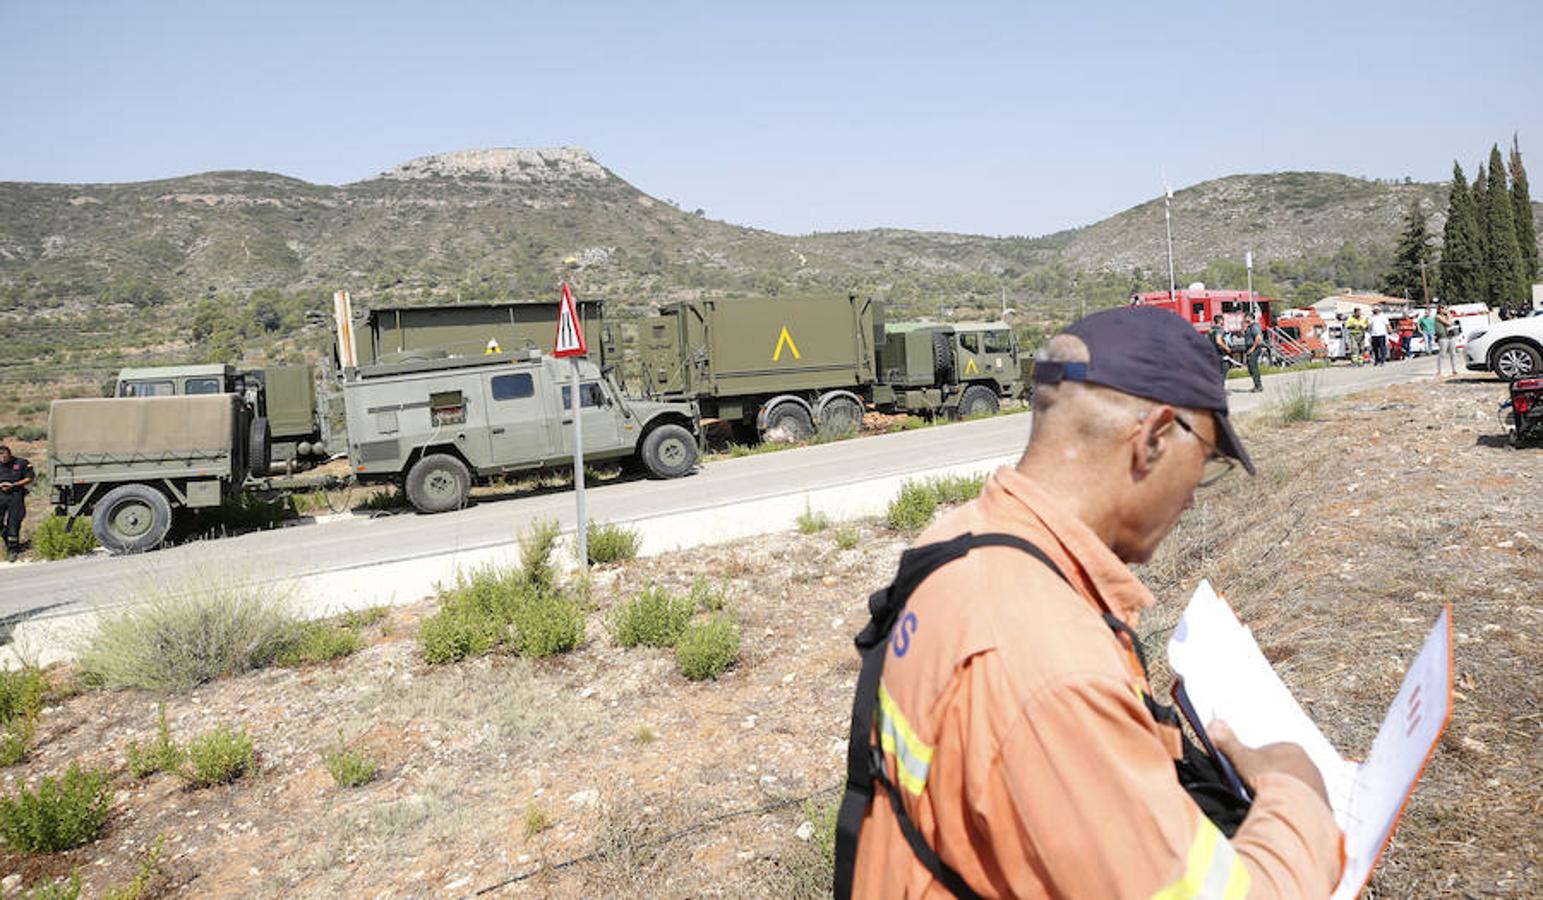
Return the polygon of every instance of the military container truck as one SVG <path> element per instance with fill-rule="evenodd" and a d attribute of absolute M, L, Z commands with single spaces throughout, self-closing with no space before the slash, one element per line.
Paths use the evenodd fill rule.
<path fill-rule="evenodd" d="M 643 382 L 649 396 L 696 398 L 704 419 L 729 424 L 742 439 L 768 436 L 805 439 L 821 427 L 855 428 L 868 405 L 887 412 L 904 411 L 927 415 L 972 415 L 996 412 L 1002 398 L 1020 396 L 1025 382 L 1011 328 L 1004 323 L 886 325 L 883 304 L 851 295 L 845 298 L 698 301 L 673 303 L 639 322 Z"/>
<path fill-rule="evenodd" d="M 171 528 L 174 509 L 218 506 L 224 498 L 242 489 L 258 460 L 250 458 L 256 409 L 242 393 L 158 394 L 127 399 L 101 398 L 54 401 L 50 406 L 48 472 L 52 502 L 57 512 L 72 517 L 91 515 L 94 534 L 103 546 L 115 552 L 143 552 L 159 546 Z"/>
<path fill-rule="evenodd" d="M 353 358 L 361 365 L 418 358 L 463 357 L 522 350 L 543 350 L 551 347 L 556 329 L 558 306 L 556 302 L 459 304 L 454 306 L 387 307 L 368 310 L 357 316 L 349 334 L 354 349 Z M 591 357 L 603 366 L 615 352 L 613 329 L 605 322 L 603 304 L 598 301 L 580 301 L 577 307 Z"/>
<path fill-rule="evenodd" d="M 422 513 L 441 512 L 465 506 L 471 485 L 504 474 L 570 464 L 574 454 L 571 403 L 571 361 L 551 358 L 531 349 L 469 357 L 433 357 L 362 365 L 344 370 L 343 394 L 348 426 L 348 454 L 355 477 L 361 481 L 399 483 L 410 503 Z M 636 464 L 655 478 L 675 478 L 691 472 L 698 458 L 698 419 L 695 405 L 686 401 L 657 402 L 626 399 L 597 365 L 580 359 L 583 448 L 585 461 L 620 460 Z"/>

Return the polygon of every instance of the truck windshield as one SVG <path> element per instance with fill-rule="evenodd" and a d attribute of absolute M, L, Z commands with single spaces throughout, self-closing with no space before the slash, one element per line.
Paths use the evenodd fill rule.
<path fill-rule="evenodd" d="M 967 350 L 972 353 L 981 353 L 980 335 L 977 333 L 966 333 L 960 335 L 960 344 Z"/>
<path fill-rule="evenodd" d="M 985 353 L 1007 353 L 1011 351 L 1010 331 L 992 331 L 985 334 Z"/>
<path fill-rule="evenodd" d="M 120 395 L 124 397 L 148 397 L 173 396 L 175 392 L 173 383 L 168 380 L 165 381 L 148 381 L 128 382 L 122 385 Z"/>

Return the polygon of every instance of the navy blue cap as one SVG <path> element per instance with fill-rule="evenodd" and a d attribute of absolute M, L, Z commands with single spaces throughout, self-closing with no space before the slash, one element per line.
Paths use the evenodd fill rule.
<path fill-rule="evenodd" d="M 1216 351 L 1188 321 L 1168 310 L 1154 307 L 1126 306 L 1093 313 L 1072 324 L 1063 333 L 1080 338 L 1088 349 L 1088 362 L 1036 362 L 1033 375 L 1035 383 L 1054 384 L 1064 380 L 1092 383 L 1164 404 L 1212 411 L 1217 428 L 1217 450 L 1238 460 L 1251 476 L 1255 469 L 1229 420 L 1226 386 L 1219 368 Z"/>

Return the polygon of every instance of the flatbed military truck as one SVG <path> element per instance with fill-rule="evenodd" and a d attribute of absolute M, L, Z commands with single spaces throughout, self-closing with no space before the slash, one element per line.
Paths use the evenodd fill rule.
<path fill-rule="evenodd" d="M 712 300 L 676 302 L 639 322 L 644 391 L 651 397 L 695 399 L 705 419 L 730 425 L 739 439 L 807 438 L 821 428 L 852 429 L 860 425 L 865 409 L 957 416 L 996 412 L 1001 398 L 1020 396 L 1025 382 L 1015 339 L 1006 323 L 962 324 L 920 323 L 885 326 L 883 303 L 850 295 L 844 298 Z"/>

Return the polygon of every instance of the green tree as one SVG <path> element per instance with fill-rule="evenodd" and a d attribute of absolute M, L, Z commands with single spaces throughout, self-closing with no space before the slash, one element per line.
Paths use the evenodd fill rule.
<path fill-rule="evenodd" d="M 1392 267 L 1385 273 L 1382 283 L 1382 291 L 1391 296 L 1401 296 L 1420 303 L 1426 301 L 1426 265 L 1433 261 L 1426 215 L 1419 202 L 1415 201 L 1411 206 L 1405 220 L 1405 224 L 1393 256 Z"/>
<path fill-rule="evenodd" d="M 1443 232 L 1440 268 L 1440 294 L 1446 301 L 1456 303 L 1476 301 L 1482 299 L 1483 291 L 1479 281 L 1479 271 L 1482 265 L 1481 246 L 1478 222 L 1472 194 L 1460 164 L 1454 161 L 1453 177 L 1449 193 L 1449 204 Z"/>
<path fill-rule="evenodd" d="M 1488 302 L 1490 277 L 1490 258 L 1486 195 L 1488 187 L 1488 180 L 1484 164 L 1481 161 L 1471 188 L 1471 194 L 1474 211 L 1476 231 L 1477 265 L 1474 270 L 1470 287 L 1474 292 L 1469 299 L 1474 302 Z"/>
<path fill-rule="evenodd" d="M 1487 251 L 1487 300 L 1491 306 L 1516 308 L 1520 305 L 1526 293 L 1523 277 L 1521 255 L 1516 236 L 1516 229 L 1511 195 L 1507 185 L 1507 176 L 1496 144 L 1490 154 L 1488 178 L 1483 206 L 1481 210 Z"/>
<path fill-rule="evenodd" d="M 1512 183 L 1511 194 L 1517 239 L 1521 258 L 1521 272 L 1524 284 L 1529 285 L 1538 281 L 1540 264 L 1536 230 L 1527 176 L 1521 157 L 1518 138 L 1513 133 L 1513 144 L 1509 154 L 1509 169 Z"/>

